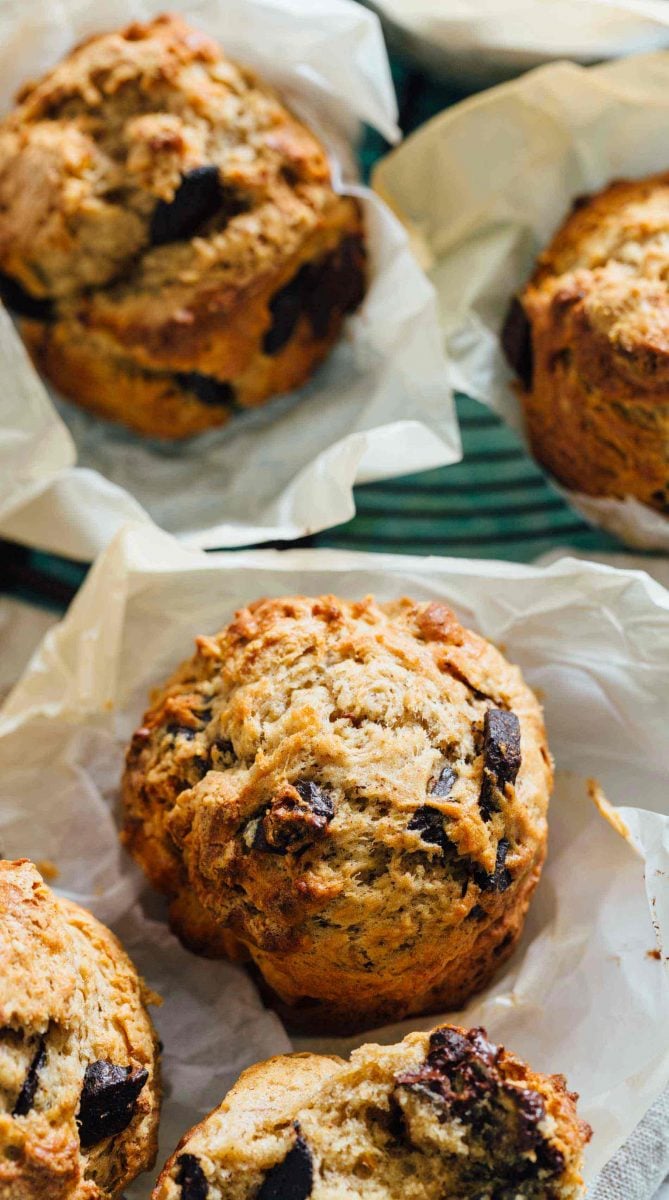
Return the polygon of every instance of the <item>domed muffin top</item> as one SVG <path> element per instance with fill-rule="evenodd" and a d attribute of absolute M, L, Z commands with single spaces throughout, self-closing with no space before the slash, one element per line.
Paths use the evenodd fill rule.
<path fill-rule="evenodd" d="M 156 1038 L 146 1010 L 144 987 L 120 945 L 110 932 L 79 906 L 54 896 L 31 863 L 0 861 L 0 1145 L 0 1196 L 56 1200 L 116 1196 L 135 1175 L 152 1164 L 156 1149 L 159 1097 Z"/>
<path fill-rule="evenodd" d="M 153 880 L 173 896 L 182 894 L 193 918 L 192 896 L 219 923 L 253 945 L 279 953 L 297 944 L 308 925 L 316 938 L 346 930 L 340 966 L 371 972 L 395 953 L 409 960 L 415 941 L 481 914 L 530 870 L 545 839 L 545 814 L 552 775 L 539 705 L 519 673 L 487 641 L 463 628 L 446 604 L 404 601 L 388 604 L 299 597 L 262 600 L 237 613 L 230 625 L 215 636 L 198 637 L 196 653 L 157 694 L 131 744 L 125 776 L 126 840 Z"/>

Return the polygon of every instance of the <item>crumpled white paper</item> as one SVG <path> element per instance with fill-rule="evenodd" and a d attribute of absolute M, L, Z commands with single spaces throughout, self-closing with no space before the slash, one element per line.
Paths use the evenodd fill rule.
<path fill-rule="evenodd" d="M 536 256 L 565 217 L 575 196 L 598 190 L 613 178 L 642 176 L 669 168 L 669 54 L 660 52 L 588 69 L 567 63 L 552 64 L 460 104 L 434 118 L 377 166 L 374 184 L 412 230 L 416 250 L 436 286 L 453 385 L 492 407 L 522 432 L 522 414 L 511 385 L 512 375 L 502 354 L 498 338 L 511 295 L 529 278 Z M 562 491 L 586 519 L 609 530 L 634 547 L 669 550 L 669 519 L 637 502 L 595 498 Z"/>
<path fill-rule="evenodd" d="M 178 9 L 193 23 L 218 38 L 230 53 L 258 68 L 323 136 L 331 153 L 338 188 L 361 196 L 370 248 L 371 286 L 360 312 L 351 319 L 337 348 L 309 385 L 256 411 L 235 417 L 229 428 L 171 444 L 138 437 L 62 401 L 55 404 L 23 353 L 12 325 L 0 312 L 0 410 L 0 535 L 74 558 L 90 561 L 126 520 L 151 520 L 195 547 L 235 546 L 268 540 L 296 538 L 345 521 L 355 513 L 352 485 L 458 461 L 461 447 L 440 336 L 433 290 L 411 256 L 403 229 L 375 195 L 351 181 L 351 142 L 362 119 L 396 141 L 396 108 L 387 58 L 377 18 L 350 0 L 183 0 Z M 55 63 L 79 38 L 163 11 L 165 0 L 63 0 L 47 5 L 28 0 L 21 5 L 0 6 L 0 109 L 8 107 L 17 85 Z"/>
<path fill-rule="evenodd" d="M 163 902 L 145 889 L 141 875 L 118 845 L 116 805 L 124 745 L 143 711 L 148 689 L 190 651 L 195 633 L 219 629 L 237 606 L 261 595 L 303 592 L 447 599 L 463 619 L 502 645 L 544 700 L 550 741 L 560 771 L 550 817 L 550 854 L 521 945 L 499 979 L 466 1010 L 465 1020 L 485 1022 L 491 1033 L 544 1070 L 563 1071 L 581 1095 L 581 1112 L 596 1128 L 586 1164 L 590 1181 L 628 1135 L 669 1078 L 669 988 L 665 969 L 669 937 L 669 744 L 666 739 L 669 593 L 641 572 L 623 572 L 564 559 L 547 570 L 513 564 L 311 551 L 202 554 L 188 550 L 166 535 L 135 525 L 119 534 L 93 569 L 62 623 L 48 633 L 0 715 L 0 840 L 5 855 L 51 860 L 61 872 L 57 885 L 119 931 L 143 974 L 166 998 L 156 1020 L 165 1044 L 166 1097 L 160 1150 L 163 1159 L 185 1129 L 216 1103 L 242 1065 L 288 1046 L 277 1017 L 263 1010 L 241 966 L 195 959 L 180 948 L 165 928 Z M 586 776 L 597 776 L 627 828 L 621 833 L 595 808 L 586 790 Z M 388 1041 L 406 1031 L 408 1024 L 373 1033 Z M 346 1053 L 354 1041 L 328 1040 L 327 1047 Z M 129 1194 L 147 1198 L 149 1183 L 141 1180 Z M 435 1017 L 409 1023 L 428 1028 Z M 659 946 L 665 963 L 649 954 Z M 299 1046 L 326 1045 L 310 1038 Z"/>
<path fill-rule="evenodd" d="M 394 46 L 413 57 L 421 66 L 450 83 L 455 80 L 471 88 L 488 86 L 554 59 L 565 58 L 586 64 L 624 55 L 663 48 L 669 44 L 669 16 L 664 0 L 450 0 L 447 6 L 440 0 L 367 0 L 385 20 Z"/>

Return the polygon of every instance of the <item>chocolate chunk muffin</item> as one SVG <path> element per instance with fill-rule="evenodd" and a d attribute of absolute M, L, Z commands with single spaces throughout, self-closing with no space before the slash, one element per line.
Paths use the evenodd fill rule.
<path fill-rule="evenodd" d="M 582 1150 L 591 1130 L 577 1117 L 574 1094 L 567 1091 L 564 1077 L 540 1075 L 507 1051 L 490 1043 L 484 1029 L 466 1030 L 444 1024 L 429 1034 L 415 1032 L 394 1046 L 366 1045 L 352 1054 L 350 1062 L 306 1053 L 277 1057 L 246 1070 L 223 1103 L 185 1136 L 159 1178 L 152 1200 L 306 1200 L 340 1200 L 344 1195 L 367 1200 L 533 1200 L 574 1200 L 583 1195 L 581 1171 Z"/>
<path fill-rule="evenodd" d="M 346 1031 L 418 1013 L 458 1008 L 513 951 L 546 853 L 546 812 L 553 775 L 539 704 L 519 673 L 486 640 L 463 628 L 446 605 L 402 600 L 390 604 L 298 597 L 258 601 L 240 612 L 218 635 L 197 637 L 197 652 L 158 690 L 129 748 L 123 783 L 124 841 L 155 886 L 169 895 L 171 925 L 187 946 L 209 955 L 250 955 L 280 1012 L 300 1027 Z"/>
<path fill-rule="evenodd" d="M 59 390 L 88 409 L 149 435 L 174 439 L 225 423 L 234 409 L 255 406 L 304 382 L 338 339 L 345 315 L 358 307 L 365 289 L 365 252 L 358 202 L 334 193 L 326 154 L 319 141 L 254 74 L 227 59 L 218 46 L 178 17 L 166 16 L 85 42 L 38 82 L 27 85 L 0 130 L 0 267 L 6 304 L 22 317 L 22 332 L 37 365 Z"/>
<path fill-rule="evenodd" d="M 160 1098 L 156 1037 L 145 1006 L 147 997 L 140 979 L 115 937 L 84 909 L 51 893 L 30 861 L 0 861 L 0 1200 L 114 1200 L 134 1177 L 154 1163 Z"/>
<path fill-rule="evenodd" d="M 573 211 L 540 257 L 534 274 L 511 306 L 502 337 L 506 355 L 519 379 L 518 387 L 532 448 L 540 462 L 568 487 L 593 496 L 636 499 L 664 514 L 669 510 L 669 173 L 643 180 L 615 182 L 596 195 L 577 199 Z"/>

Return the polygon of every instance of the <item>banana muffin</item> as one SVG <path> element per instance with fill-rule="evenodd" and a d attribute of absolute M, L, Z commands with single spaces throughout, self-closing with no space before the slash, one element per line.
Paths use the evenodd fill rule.
<path fill-rule="evenodd" d="M 154 885 L 169 896 L 171 925 L 186 945 L 206 955 L 250 956 L 280 1012 L 299 1027 L 348 1031 L 422 1012 L 453 1010 L 484 984 L 514 948 L 545 857 L 547 808 L 553 773 L 539 704 L 517 670 L 486 640 L 463 628 L 447 605 L 402 600 L 389 604 L 300 597 L 260 600 L 242 611 L 217 635 L 197 637 L 197 651 L 156 693 L 128 750 L 123 786 L 126 844 Z"/>
<path fill-rule="evenodd" d="M 532 278 L 511 304 L 502 339 L 507 358 L 518 377 L 518 390 L 532 447 L 539 461 L 568 487 L 590 495 L 618 498 L 633 497 L 662 513 L 669 513 L 669 173 L 643 180 L 615 182 L 596 195 L 577 199 L 570 215 L 539 259 Z"/>
<path fill-rule="evenodd" d="M 277 1057 L 246 1070 L 223 1103 L 186 1135 L 160 1175 L 152 1200 L 318 1200 L 445 1200 L 573 1200 L 583 1194 L 581 1174 L 582 1151 L 591 1131 L 576 1115 L 575 1095 L 567 1091 L 564 1077 L 539 1075 L 513 1055 L 489 1042 L 484 1029 L 466 1030 L 444 1024 L 430 1033 L 413 1033 L 395 1046 L 366 1045 L 352 1054 L 350 1062 L 308 1053 Z"/>
<path fill-rule="evenodd" d="M 30 861 L 0 861 L 0 1200 L 114 1200 L 136 1175 L 154 1164 L 160 1099 L 157 1041 L 145 1005 L 147 998 L 141 980 L 115 937 L 84 909 L 51 893 Z"/>
<path fill-rule="evenodd" d="M 304 382 L 337 341 L 345 315 L 358 307 L 365 289 L 365 250 L 358 202 L 334 192 L 324 146 L 253 73 L 226 58 L 218 45 L 174 15 L 87 40 L 40 80 L 27 85 L 0 130 L 0 269 L 5 303 L 22 318 L 22 333 L 37 365 L 61 392 L 88 409 L 149 435 L 174 439 L 226 423 L 234 409 L 255 406 Z"/>

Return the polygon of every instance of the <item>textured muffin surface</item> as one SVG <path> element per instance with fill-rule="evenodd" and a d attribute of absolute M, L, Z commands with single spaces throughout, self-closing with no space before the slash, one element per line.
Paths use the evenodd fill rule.
<path fill-rule="evenodd" d="M 155 1158 L 160 1095 L 157 1068 L 157 1042 L 146 1008 L 142 984 L 119 943 L 107 929 L 77 905 L 54 896 L 31 863 L 1 861 L 0 866 L 0 1200 L 114 1200 L 138 1173 L 151 1166 Z"/>
<path fill-rule="evenodd" d="M 187 944 L 207 954 L 249 953 L 288 1016 L 319 1029 L 364 1026 L 416 1012 L 454 1008 L 485 982 L 514 946 L 545 854 L 546 814 L 552 773 L 539 704 L 520 676 L 487 641 L 464 629 L 444 604 L 350 602 L 327 597 L 262 600 L 243 610 L 218 635 L 198 637 L 196 654 L 157 692 L 129 748 L 123 785 L 126 843 L 156 886 L 170 896 L 172 925 Z"/>
<path fill-rule="evenodd" d="M 163 1170 L 152 1200 L 363 1200 L 575 1200 L 583 1194 L 580 1171 L 583 1146 L 591 1131 L 576 1116 L 575 1096 L 567 1091 L 563 1076 L 541 1076 L 510 1053 L 488 1041 L 484 1030 L 441 1026 L 430 1034 L 414 1033 L 395 1046 L 366 1045 L 352 1054 L 350 1062 L 308 1054 L 277 1057 L 247 1070 L 222 1104 L 185 1136 Z"/>
<path fill-rule="evenodd" d="M 253 406 L 304 381 L 338 338 L 344 316 L 359 304 L 364 290 L 364 251 L 358 203 L 333 193 L 326 153 L 316 137 L 252 73 L 227 59 L 215 43 L 175 17 L 165 17 L 86 41 L 41 80 L 27 86 L 0 130 L 0 264 L 7 303 L 26 318 L 22 330 L 39 367 L 69 396 L 138 430 L 160 436 L 181 436 L 226 421 L 234 407 Z"/>
<path fill-rule="evenodd" d="M 508 358 L 520 380 L 519 392 L 533 449 L 541 462 L 563 483 L 586 494 L 636 498 L 659 511 L 669 514 L 669 174 L 644 180 L 615 182 L 595 196 L 581 199 L 540 258 L 534 274 L 511 308 L 502 338 Z"/>

